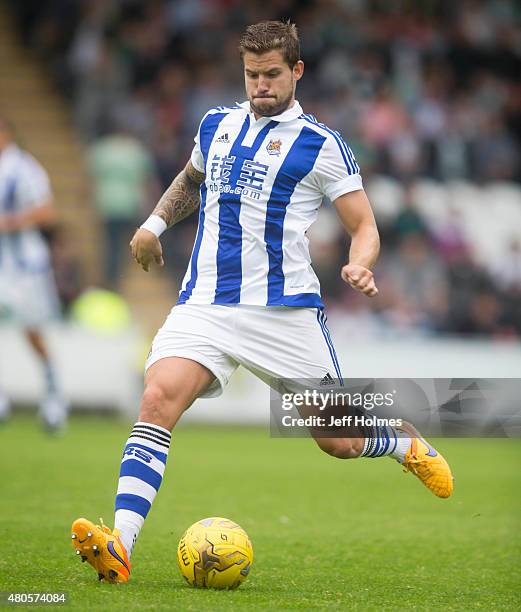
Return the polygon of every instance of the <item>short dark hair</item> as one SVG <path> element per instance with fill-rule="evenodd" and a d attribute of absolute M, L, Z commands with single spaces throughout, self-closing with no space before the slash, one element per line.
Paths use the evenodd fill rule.
<path fill-rule="evenodd" d="M 256 54 L 260 54 L 275 50 L 280 50 L 286 63 L 292 68 L 300 59 L 300 42 L 296 25 L 292 23 L 288 20 L 287 22 L 277 21 L 264 21 L 248 26 L 239 43 L 239 48 L 241 60 L 246 52 L 251 52 Z"/>

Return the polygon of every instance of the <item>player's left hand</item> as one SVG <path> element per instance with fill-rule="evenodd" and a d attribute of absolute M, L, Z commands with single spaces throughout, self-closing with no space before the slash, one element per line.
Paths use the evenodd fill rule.
<path fill-rule="evenodd" d="M 358 264 L 350 263 L 342 267 L 341 274 L 342 279 L 352 287 L 369 297 L 374 297 L 379 293 L 375 283 L 373 273 L 368 269 Z"/>

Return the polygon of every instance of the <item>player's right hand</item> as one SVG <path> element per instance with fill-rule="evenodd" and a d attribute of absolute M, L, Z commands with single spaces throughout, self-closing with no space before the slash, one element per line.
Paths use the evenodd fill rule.
<path fill-rule="evenodd" d="M 130 243 L 131 252 L 133 257 L 136 261 L 141 266 L 144 271 L 148 272 L 151 263 L 155 263 L 161 267 L 165 264 L 162 255 L 162 247 L 158 237 L 147 229 L 139 228 L 135 233 Z"/>

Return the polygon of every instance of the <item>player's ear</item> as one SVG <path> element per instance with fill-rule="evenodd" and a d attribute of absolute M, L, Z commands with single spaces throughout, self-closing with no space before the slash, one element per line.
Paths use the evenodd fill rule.
<path fill-rule="evenodd" d="M 304 64 L 302 60 L 298 60 L 293 67 L 292 72 L 293 72 L 293 76 L 295 80 L 299 80 L 303 75 L 304 71 Z"/>

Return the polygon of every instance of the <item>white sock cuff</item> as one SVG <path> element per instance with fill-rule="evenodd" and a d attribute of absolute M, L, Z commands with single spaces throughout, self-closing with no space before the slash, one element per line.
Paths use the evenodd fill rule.
<path fill-rule="evenodd" d="M 166 434 L 167 436 L 171 438 L 171 432 L 167 429 L 161 426 L 151 423 L 139 421 L 135 423 L 134 427 L 138 426 L 142 426 L 152 428 L 159 432 L 160 433 Z"/>
<path fill-rule="evenodd" d="M 411 445 L 411 438 L 406 436 L 397 437 L 397 443 L 395 449 L 390 455 L 401 463 L 405 460 L 405 456 L 407 453 Z"/>
<path fill-rule="evenodd" d="M 139 443 L 148 445 L 151 449 L 168 454 L 171 442 L 171 434 L 167 429 L 153 424 L 139 421 L 133 427 L 127 442 L 130 443 Z"/>

